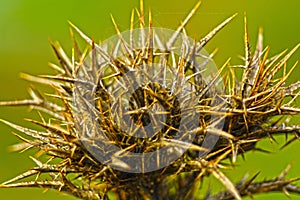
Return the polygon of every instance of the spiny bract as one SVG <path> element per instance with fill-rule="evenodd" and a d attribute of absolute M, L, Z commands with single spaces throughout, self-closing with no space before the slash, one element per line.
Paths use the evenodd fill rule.
<path fill-rule="evenodd" d="M 251 196 L 258 193 L 277 191 L 300 193 L 300 189 L 292 183 L 298 179 L 284 180 L 287 169 L 279 177 L 261 182 L 255 182 L 255 177 L 233 184 L 220 169 L 225 167 L 221 161 L 228 159 L 234 164 L 238 155 L 253 149 L 259 140 L 279 134 L 293 134 L 294 136 L 287 144 L 296 140 L 300 132 L 300 126 L 288 125 L 283 122 L 286 115 L 296 115 L 300 113 L 300 109 L 293 106 L 293 102 L 297 98 L 300 81 L 286 86 L 285 82 L 295 68 L 297 63 L 280 78 L 275 78 L 281 68 L 286 68 L 286 62 L 298 48 L 299 44 L 288 53 L 284 52 L 268 59 L 269 48 L 263 48 L 262 30 L 259 32 L 257 45 L 254 54 L 250 53 L 246 20 L 245 16 L 245 63 L 241 66 L 233 66 L 228 61 L 218 70 L 207 73 L 215 52 L 206 54 L 203 48 L 235 15 L 227 19 L 199 41 L 189 39 L 184 28 L 201 3 L 196 4 L 178 29 L 170 32 L 163 29 L 152 27 L 152 20 L 150 11 L 147 27 L 143 7 L 143 1 L 140 1 L 140 10 L 136 12 L 139 22 L 139 28 L 135 30 L 134 20 L 135 12 L 132 13 L 130 30 L 125 34 L 120 32 L 113 18 L 117 34 L 115 43 L 97 44 L 71 23 L 72 27 L 90 46 L 82 52 L 79 48 L 72 30 L 71 35 L 74 43 L 73 56 L 69 58 L 58 43 L 51 43 L 60 65 L 50 64 L 58 75 L 37 77 L 25 75 L 26 79 L 51 86 L 57 94 L 50 95 L 57 103 L 50 101 L 34 88 L 29 89 L 33 99 L 0 103 L 3 105 L 15 106 L 26 105 L 50 115 L 48 120 L 42 117 L 42 121 L 28 120 L 41 127 L 46 131 L 38 131 L 22 127 L 3 120 L 1 121 L 26 135 L 15 135 L 25 143 L 14 146 L 15 150 L 27 150 L 33 148 L 41 150 L 47 159 L 46 163 L 32 157 L 37 166 L 18 176 L 0 185 L 1 188 L 22 187 L 36 187 L 53 189 L 70 194 L 81 199 L 201 199 L 239 199 L 243 196 Z M 199 184 L 203 178 L 213 174 L 227 189 L 213 195 L 208 192 L 204 198 L 199 195 Z M 236 68 L 241 68 L 243 73 L 240 81 L 235 74 Z M 272 120 L 274 116 L 280 116 L 280 120 Z M 223 73 L 226 67 L 230 73 Z"/>

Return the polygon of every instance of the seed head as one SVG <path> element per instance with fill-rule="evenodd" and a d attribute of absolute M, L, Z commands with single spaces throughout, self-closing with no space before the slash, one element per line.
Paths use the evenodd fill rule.
<path fill-rule="evenodd" d="M 275 77 L 282 68 L 286 69 L 287 61 L 298 48 L 299 44 L 288 53 L 284 52 L 269 58 L 269 48 L 263 48 L 263 32 L 259 31 L 256 49 L 251 54 L 245 16 L 245 53 L 244 64 L 240 66 L 231 65 L 229 58 L 222 67 L 217 68 L 212 59 L 216 52 L 208 53 L 204 50 L 205 45 L 237 15 L 231 16 L 199 40 L 188 38 L 185 27 L 200 5 L 199 1 L 175 31 L 162 28 L 152 27 L 152 17 L 150 12 L 147 26 L 142 1 L 141 9 L 136 11 L 139 21 L 139 28 L 134 25 L 135 12 L 132 12 L 130 30 L 125 32 L 120 31 L 113 17 L 112 21 L 116 31 L 116 35 L 97 44 L 71 22 L 71 35 L 74 44 L 73 55 L 69 58 L 58 43 L 50 43 L 60 63 L 49 65 L 58 73 L 54 76 L 45 75 L 36 77 L 28 75 L 23 75 L 28 80 L 48 85 L 56 92 L 46 97 L 34 88 L 29 89 L 33 99 L 9 102 L 1 102 L 0 105 L 29 106 L 47 115 L 41 114 L 42 121 L 27 120 L 45 130 L 39 131 L 19 126 L 4 120 L 0 120 L 23 134 L 16 136 L 24 142 L 13 147 L 17 150 L 39 149 L 47 160 L 44 162 L 32 157 L 37 166 L 2 184 L 1 188 L 22 187 L 38 187 L 54 189 L 84 199 L 199 199 L 199 184 L 204 177 L 214 175 L 227 189 L 214 195 L 207 194 L 203 199 L 239 199 L 243 196 L 251 196 L 258 193 L 276 191 L 300 193 L 300 189 L 292 184 L 298 179 L 284 180 L 287 169 L 277 178 L 255 183 L 256 174 L 253 178 L 242 180 L 236 184 L 232 183 L 221 170 L 226 167 L 223 161 L 229 159 L 234 166 L 238 155 L 254 150 L 257 143 L 264 138 L 272 138 L 278 134 L 291 134 L 295 136 L 286 145 L 296 140 L 299 136 L 300 126 L 285 124 L 286 116 L 297 115 L 300 111 L 293 103 L 298 96 L 300 81 L 287 86 L 286 81 L 296 66 L 297 62 L 281 78 Z M 75 33 L 87 42 L 88 48 L 82 51 L 77 43 Z M 239 80 L 235 74 L 237 68 L 242 68 L 242 76 Z M 281 118 L 274 121 L 274 117 Z"/>

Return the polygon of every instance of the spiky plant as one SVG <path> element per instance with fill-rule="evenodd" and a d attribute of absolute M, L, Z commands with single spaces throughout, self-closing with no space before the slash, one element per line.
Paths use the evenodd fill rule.
<path fill-rule="evenodd" d="M 299 135 L 300 126 L 284 124 L 285 116 L 300 114 L 300 109 L 292 105 L 299 94 L 300 81 L 286 86 L 287 80 L 297 63 L 281 77 L 276 77 L 280 69 L 286 69 L 286 63 L 300 45 L 288 52 L 283 52 L 273 57 L 268 57 L 269 48 L 263 48 L 262 30 L 259 32 L 257 45 L 253 55 L 250 51 L 247 29 L 247 24 L 245 19 L 245 63 L 240 66 L 231 65 L 228 60 L 218 71 L 209 71 L 214 53 L 206 55 L 203 48 L 219 31 L 233 19 L 235 15 L 227 19 L 200 40 L 190 40 L 187 36 L 184 28 L 199 6 L 199 1 L 176 31 L 170 32 L 152 26 L 152 20 L 150 11 L 147 27 L 143 7 L 143 1 L 140 1 L 140 10 L 136 11 L 139 21 L 139 30 L 134 25 L 134 11 L 132 14 L 130 31 L 125 34 L 121 33 L 113 20 L 117 32 L 116 43 L 97 44 L 71 23 L 72 28 L 88 43 L 89 47 L 83 51 L 79 48 L 72 30 L 71 34 L 74 44 L 74 52 L 70 59 L 64 52 L 58 43 L 51 43 L 60 65 L 50 64 L 58 75 L 54 76 L 24 76 L 31 81 L 46 84 L 54 89 L 55 94 L 50 95 L 51 101 L 34 88 L 29 89 L 33 99 L 0 103 L 1 105 L 12 106 L 29 106 L 46 114 L 41 121 L 29 120 L 29 122 L 42 127 L 45 131 L 38 131 L 19 126 L 4 120 L 1 121 L 27 136 L 15 135 L 24 142 L 13 147 L 17 150 L 37 149 L 42 152 L 46 161 L 42 161 L 32 157 L 37 165 L 24 173 L 0 185 L 1 188 L 28 187 L 51 188 L 84 199 L 200 199 L 199 188 L 202 178 L 213 175 L 227 188 L 214 195 L 207 194 L 203 199 L 240 199 L 245 196 L 276 191 L 292 192 L 300 194 L 300 188 L 293 184 L 297 179 L 284 180 L 286 171 L 276 178 L 259 182 L 255 182 L 255 177 L 233 184 L 220 169 L 225 167 L 223 161 L 230 160 L 234 165 L 237 156 L 255 148 L 257 141 L 279 134 L 291 134 L 295 136 L 288 143 L 295 141 Z M 242 69 L 242 76 L 239 80 L 236 75 L 236 68 Z M 229 73 L 223 73 L 226 67 Z"/>

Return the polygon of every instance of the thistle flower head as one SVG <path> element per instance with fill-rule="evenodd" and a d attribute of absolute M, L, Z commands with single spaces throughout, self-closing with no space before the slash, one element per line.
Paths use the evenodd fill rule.
<path fill-rule="evenodd" d="M 38 131 L 19 126 L 7 121 L 1 121 L 30 138 L 17 135 L 24 143 L 15 146 L 15 150 L 40 149 L 48 160 L 44 162 L 32 157 L 37 166 L 4 183 L 0 187 L 38 187 L 55 189 L 83 199 L 199 199 L 198 185 L 205 176 L 215 176 L 227 189 L 215 195 L 207 195 L 204 199 L 239 199 L 243 196 L 250 196 L 257 193 L 275 191 L 287 191 L 300 193 L 300 189 L 291 184 L 297 179 L 285 180 L 285 172 L 277 178 L 261 182 L 255 182 L 253 178 L 234 185 L 221 170 L 224 166 L 221 162 L 228 158 L 234 164 L 238 155 L 253 149 L 261 139 L 279 134 L 293 134 L 294 138 L 287 143 L 293 142 L 299 135 L 300 126 L 285 124 L 282 119 L 275 121 L 273 117 L 299 114 L 300 110 L 293 104 L 298 95 L 299 81 L 286 86 L 286 81 L 298 63 L 279 78 L 275 77 L 282 68 L 286 68 L 287 61 L 298 48 L 299 44 L 289 52 L 284 52 L 269 58 L 269 48 L 263 48 L 262 32 L 260 29 L 255 52 L 251 53 L 249 45 L 246 19 L 245 23 L 245 53 L 244 64 L 240 66 L 231 65 L 229 60 L 218 70 L 212 59 L 216 52 L 208 53 L 203 48 L 217 33 L 233 19 L 235 15 L 228 18 L 200 40 L 189 38 L 185 27 L 201 3 L 197 3 L 176 31 L 152 27 L 152 17 L 150 12 L 147 26 L 141 0 L 141 10 L 132 13 L 130 30 L 125 32 L 120 31 L 114 19 L 112 18 L 116 31 L 116 35 L 97 44 L 73 24 L 71 34 L 74 44 L 73 55 L 68 57 L 58 43 L 50 43 L 59 61 L 59 65 L 51 64 L 52 68 L 58 73 L 54 76 L 24 76 L 28 80 L 48 85 L 54 89 L 55 93 L 51 95 L 52 101 L 32 87 L 30 93 L 33 99 L 9 102 L 1 102 L 0 105 L 24 105 L 32 107 L 51 116 L 48 120 L 42 116 L 42 121 L 28 120 L 32 123 L 42 127 L 45 131 Z M 85 40 L 89 46 L 84 50 L 79 49 L 74 31 Z M 237 68 L 241 68 L 243 73 L 240 80 L 235 74 Z M 140 27 L 134 27 L 134 18 L 137 13 Z"/>

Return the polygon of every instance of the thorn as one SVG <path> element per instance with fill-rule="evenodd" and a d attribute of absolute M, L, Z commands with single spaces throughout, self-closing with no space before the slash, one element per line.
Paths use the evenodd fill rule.
<path fill-rule="evenodd" d="M 186 25 L 195 13 L 201 4 L 201 0 L 200 2 L 199 0 L 190 12 L 182 23 L 177 29 L 176 31 L 171 37 L 166 44 L 168 51 L 171 48 L 178 37 L 179 35 L 182 31 Z"/>
<path fill-rule="evenodd" d="M 213 37 L 224 27 L 238 15 L 238 13 L 235 13 L 235 14 L 225 20 L 215 28 L 211 31 L 203 38 L 199 41 L 197 49 L 197 52 L 199 52 Z"/>
<path fill-rule="evenodd" d="M 291 168 L 291 164 L 288 164 L 290 165 L 286 165 L 288 166 L 282 171 L 278 177 L 279 180 L 283 180 L 284 179 Z"/>
<path fill-rule="evenodd" d="M 90 46 L 93 46 L 93 40 L 91 39 L 82 32 L 79 28 L 75 26 L 72 22 L 68 21 L 68 22 L 73 29 L 87 42 Z M 100 47 L 99 45 L 95 44 L 95 47 L 96 49 L 106 61 L 110 62 L 112 60 L 108 54 L 107 54 L 105 50 Z"/>

